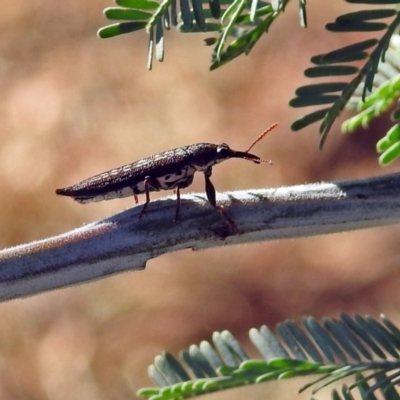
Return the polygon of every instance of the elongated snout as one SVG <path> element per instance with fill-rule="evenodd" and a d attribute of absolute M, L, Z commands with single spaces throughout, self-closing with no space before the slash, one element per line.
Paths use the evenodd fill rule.
<path fill-rule="evenodd" d="M 264 160 L 257 156 L 253 154 L 241 151 L 233 151 L 232 154 L 232 158 L 239 158 L 247 160 L 252 161 L 258 164 L 263 163 L 270 163 L 270 161 Z"/>

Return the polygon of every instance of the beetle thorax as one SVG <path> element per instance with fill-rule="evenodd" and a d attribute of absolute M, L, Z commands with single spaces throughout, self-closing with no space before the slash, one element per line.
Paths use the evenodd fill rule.
<path fill-rule="evenodd" d="M 214 160 L 209 160 L 206 162 L 202 163 L 198 163 L 192 162 L 192 164 L 191 164 L 196 171 L 199 172 L 204 172 L 210 168 L 218 163 L 218 161 Z"/>
<path fill-rule="evenodd" d="M 226 148 L 230 151 L 229 147 L 225 144 L 217 145 L 209 143 L 202 143 L 195 146 L 197 147 L 192 149 L 192 156 L 190 164 L 196 171 L 200 172 L 204 172 L 208 170 L 217 164 L 229 158 L 226 153 Z"/>

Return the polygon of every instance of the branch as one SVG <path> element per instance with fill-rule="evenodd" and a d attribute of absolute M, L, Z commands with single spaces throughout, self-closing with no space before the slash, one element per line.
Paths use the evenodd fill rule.
<path fill-rule="evenodd" d="M 233 244 L 317 235 L 394 224 L 400 221 L 400 174 L 396 174 L 360 180 L 292 186 L 273 189 L 227 192 L 217 196 L 218 203 L 225 206 L 226 212 L 239 228 L 235 233 L 220 215 L 210 207 L 203 194 L 192 194 L 181 197 L 181 221 L 174 223 L 176 198 L 168 197 L 150 203 L 147 214 L 139 221 L 140 205 L 107 218 L 55 237 L 7 249 L 0 252 L 0 301 L 27 296 L 53 289 L 94 280 L 128 270 L 143 270 L 148 260 L 170 252 L 188 248 L 195 250 Z"/>

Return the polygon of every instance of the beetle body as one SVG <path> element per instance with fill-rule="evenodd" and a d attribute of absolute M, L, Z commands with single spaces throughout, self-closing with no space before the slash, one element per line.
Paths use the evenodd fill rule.
<path fill-rule="evenodd" d="M 240 158 L 258 163 L 267 162 L 259 157 L 249 153 L 230 149 L 228 145 L 224 143 L 218 145 L 209 143 L 199 143 L 169 150 L 94 176 L 72 186 L 56 190 L 57 194 L 71 197 L 80 203 L 86 203 L 130 196 L 134 196 L 136 203 L 138 202 L 137 195 L 146 194 L 146 201 L 141 212 L 140 217 L 144 214 L 150 199 L 149 193 L 154 191 L 167 190 L 174 190 L 177 194 L 177 206 L 175 219 L 178 220 L 180 201 L 180 189 L 185 188 L 191 185 L 195 172 L 203 172 L 205 177 L 205 184 L 207 197 L 210 203 L 214 208 L 218 208 L 216 202 L 215 189 L 210 179 L 213 166 L 231 158 Z M 272 125 L 263 135 L 276 126 Z M 250 148 L 258 141 L 260 137 Z"/>

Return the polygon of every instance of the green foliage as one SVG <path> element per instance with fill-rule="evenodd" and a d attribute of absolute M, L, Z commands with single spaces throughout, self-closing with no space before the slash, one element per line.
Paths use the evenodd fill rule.
<path fill-rule="evenodd" d="M 400 124 L 395 124 L 387 133 L 385 137 L 378 141 L 377 146 L 377 152 L 381 154 L 379 158 L 379 162 L 382 166 L 386 166 L 395 161 L 400 155 Z"/>
<path fill-rule="evenodd" d="M 296 93 L 297 97 L 289 103 L 294 107 L 302 107 L 310 105 L 323 105 L 331 103 L 331 107 L 312 113 L 294 122 L 291 129 L 297 130 L 323 119 L 320 129 L 321 138 L 320 147 L 322 147 L 328 133 L 337 117 L 348 103 L 356 90 L 362 85 L 361 101 L 364 101 L 367 93 L 372 91 L 374 79 L 380 62 L 384 60 L 393 33 L 400 24 L 400 16 L 395 8 L 384 8 L 386 9 L 364 10 L 343 15 L 337 18 L 335 22 L 326 25 L 326 29 L 335 32 L 365 32 L 386 31 L 379 39 L 375 38 L 369 39 L 323 54 L 313 57 L 310 61 L 317 66 L 307 70 L 306 75 L 311 78 L 346 76 L 354 76 L 349 83 L 343 81 L 339 82 L 325 82 L 311 85 L 298 89 Z M 362 67 L 358 68 L 348 64 L 362 60 L 367 60 Z M 392 21 L 388 24 L 381 22 L 370 22 L 376 20 L 393 17 Z M 387 0 L 379 1 L 368 1 L 369 4 L 387 4 Z M 391 4 L 400 3 L 400 1 L 391 1 Z M 366 51 L 373 48 L 370 54 Z M 384 108 L 381 103 L 380 112 Z M 370 117 L 374 116 L 371 109 Z M 347 2 L 356 2 L 347 0 Z"/>
<path fill-rule="evenodd" d="M 397 69 L 399 65 L 391 66 L 392 70 L 393 78 L 388 79 L 388 72 L 389 62 L 380 65 L 384 69 L 384 76 L 381 76 L 378 68 L 378 73 L 376 81 L 383 82 L 380 86 L 373 88 L 372 93 L 367 96 L 363 99 L 358 97 L 353 97 L 349 103 L 348 107 L 356 108 L 358 114 L 346 121 L 342 125 L 342 131 L 346 133 L 350 133 L 361 127 L 366 129 L 372 120 L 391 109 L 396 102 L 397 106 L 391 113 L 390 118 L 394 124 L 389 130 L 383 138 L 379 140 L 376 146 L 377 151 L 380 155 L 379 160 L 380 165 L 386 166 L 395 161 L 400 155 L 400 127 L 398 123 L 400 120 L 400 109 L 398 105 L 400 90 L 400 76 Z M 396 57 L 398 57 L 398 50 L 396 50 Z"/>
<path fill-rule="evenodd" d="M 393 35 L 400 23 L 400 15 L 394 5 L 393 8 L 371 9 L 349 13 L 336 18 L 335 22 L 326 25 L 326 29 L 335 32 L 370 32 L 385 31 L 381 37 L 369 39 L 323 54 L 313 57 L 310 61 L 317 66 L 305 70 L 306 77 L 315 78 L 328 77 L 336 80 L 306 86 L 298 89 L 296 93 L 297 97 L 289 103 L 294 107 L 300 107 L 331 104 L 330 106 L 313 112 L 295 121 L 292 125 L 292 130 L 299 130 L 311 124 L 321 120 L 320 132 L 321 136 L 320 143 L 321 148 L 333 124 L 344 108 L 356 102 L 360 113 L 342 125 L 344 132 L 350 132 L 360 126 L 366 127 L 371 120 L 386 111 L 398 99 L 397 75 L 389 82 L 381 79 L 382 85 L 378 90 L 374 91 L 374 86 L 377 81 L 376 75 L 379 70 L 388 70 L 385 57 Z M 398 146 L 397 142 L 391 145 L 380 158 L 381 165 L 385 165 L 394 160 Z M 349 3 L 384 5 L 391 4 L 400 4 L 400 1 L 390 0 L 345 0 Z M 390 60 L 397 66 L 393 69 L 398 75 L 399 57 L 398 47 Z M 338 76 L 352 76 L 351 82 L 336 81 Z M 366 60 L 361 68 L 347 64 Z M 376 22 L 376 20 L 392 18 L 390 23 Z M 352 96 L 358 91 L 360 96 L 357 102 Z"/>
<path fill-rule="evenodd" d="M 163 61 L 165 32 L 173 25 L 182 33 L 215 33 L 214 37 L 205 38 L 205 44 L 214 46 L 210 68 L 215 69 L 243 54 L 248 54 L 264 33 L 266 33 L 273 22 L 284 10 L 289 0 L 276 0 L 270 3 L 260 0 L 189 0 L 179 0 L 179 13 L 177 0 L 164 0 L 160 3 L 152 0 L 116 0 L 117 7 L 111 7 L 104 10 L 104 14 L 108 19 L 116 21 L 123 21 L 101 28 L 98 32 L 99 37 L 104 39 L 145 29 L 149 35 L 148 69 L 151 69 L 155 49 L 155 56 L 158 61 Z M 305 0 L 299 0 L 301 24 L 306 25 Z"/>
<path fill-rule="evenodd" d="M 153 365 L 149 367 L 149 376 L 160 388 L 147 388 L 139 390 L 138 395 L 154 400 L 181 399 L 241 386 L 261 383 L 266 381 L 286 379 L 299 376 L 320 375 L 299 391 L 304 391 L 312 387 L 312 396 L 322 389 L 347 377 L 354 377 L 354 382 L 349 386 L 343 385 L 340 393 L 334 388 L 332 392 L 332 399 L 353 399 L 353 393 L 357 390 L 363 400 L 375 398 L 375 393 L 380 392 L 384 399 L 396 400 L 400 398 L 396 388 L 400 383 L 400 331 L 386 316 L 381 316 L 380 321 L 367 316 L 363 317 L 358 315 L 351 317 L 342 313 L 339 320 L 324 318 L 321 323 L 311 317 L 302 318 L 302 327 L 288 320 L 278 325 L 275 334 L 264 325 L 259 329 L 252 328 L 249 333 L 250 339 L 263 358 L 259 360 L 251 359 L 234 336 L 228 331 L 213 333 L 213 345 L 205 340 L 198 345 L 193 345 L 181 353 L 181 363 L 168 352 L 156 357 Z"/>

